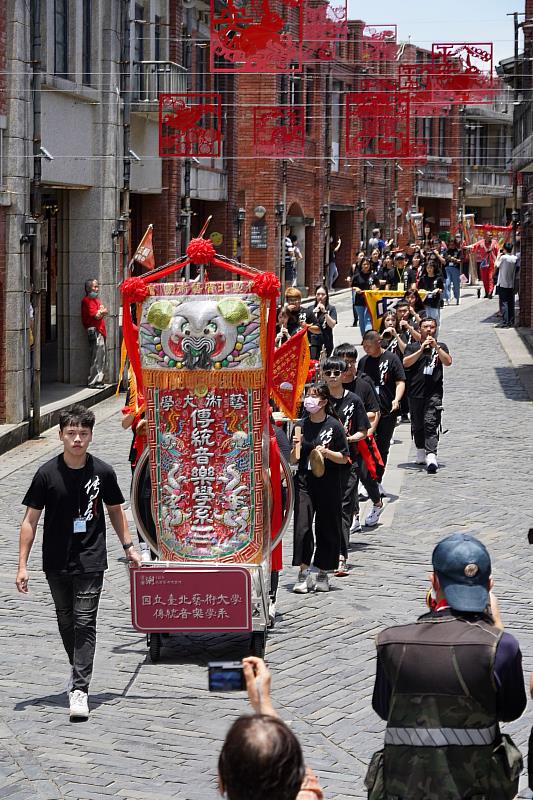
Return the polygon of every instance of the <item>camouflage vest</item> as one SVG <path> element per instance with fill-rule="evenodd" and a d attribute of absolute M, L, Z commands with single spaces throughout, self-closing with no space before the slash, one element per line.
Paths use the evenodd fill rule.
<path fill-rule="evenodd" d="M 370 798 L 400 798 L 404 800 L 460 800 L 464 798 L 502 800 L 516 796 L 521 765 L 519 752 L 506 737 L 502 740 L 497 721 L 496 692 L 493 671 L 496 648 L 502 634 L 484 615 L 469 615 L 469 620 L 450 612 L 423 615 L 415 624 L 388 628 L 379 635 L 377 645 L 384 669 L 392 689 L 384 750 L 375 755 L 367 781 Z M 507 744 L 517 752 L 509 756 Z"/>

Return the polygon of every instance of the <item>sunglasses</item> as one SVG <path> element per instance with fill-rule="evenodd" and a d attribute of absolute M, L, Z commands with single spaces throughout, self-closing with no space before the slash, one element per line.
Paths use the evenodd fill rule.
<path fill-rule="evenodd" d="M 333 369 L 329 370 L 325 370 L 323 374 L 327 377 L 339 377 L 341 374 L 341 370 L 336 369 Z"/>

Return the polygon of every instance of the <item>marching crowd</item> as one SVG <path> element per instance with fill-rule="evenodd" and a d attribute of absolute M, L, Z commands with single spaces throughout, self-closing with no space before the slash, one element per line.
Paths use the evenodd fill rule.
<path fill-rule="evenodd" d="M 313 303 L 305 308 L 291 275 L 277 319 L 276 347 L 305 327 L 317 377 L 307 385 L 301 418 L 292 430 L 287 449 L 294 472 L 295 494 L 293 566 L 298 568 L 294 593 L 329 592 L 329 575 L 346 576 L 350 535 L 361 530 L 359 502 L 370 498 L 372 505 L 363 522 L 368 529 L 377 526 L 387 497 L 383 481 L 395 425 L 409 421 L 415 445 L 415 461 L 433 476 L 439 469 L 437 454 L 443 397 L 444 368 L 453 365 L 448 346 L 438 338 L 441 306 L 453 298 L 460 303 L 462 253 L 467 249 L 458 236 L 448 247 L 409 247 L 407 252 L 387 253 L 388 244 L 375 237 L 370 255 L 360 253 L 349 280 L 353 290 L 354 325 L 361 327 L 363 357 L 353 343 L 333 344 L 337 315 L 326 284 L 317 287 Z M 422 800 L 511 799 L 516 793 L 523 760 L 511 739 L 500 732 L 499 722 L 519 718 L 526 704 L 519 645 L 504 629 L 493 592 L 490 556 L 481 542 L 465 534 L 454 534 L 438 543 L 432 555 L 433 571 L 427 601 L 429 612 L 412 625 L 389 627 L 378 636 L 373 709 L 387 724 L 384 748 L 373 757 L 365 782 L 370 800 Z M 21 526 L 16 586 L 21 593 L 29 592 L 28 560 L 41 514 L 44 508 L 43 565 L 57 613 L 59 631 L 71 667 L 68 685 L 71 721 L 89 718 L 88 695 L 96 643 L 96 619 L 106 565 L 104 505 L 128 560 L 139 567 L 141 559 L 134 546 L 122 508 L 123 498 L 112 467 L 88 453 L 95 421 L 94 414 L 78 404 L 60 415 L 61 454 L 39 468 L 24 498 L 26 512 Z M 254 714 L 237 719 L 228 732 L 218 762 L 218 790 L 230 800 L 318 800 L 324 796 L 313 771 L 305 765 L 298 739 L 278 716 L 269 697 L 271 677 L 262 659 L 250 657 L 243 660 L 244 681 Z M 482 257 L 481 275 L 487 298 L 497 286 L 503 325 L 513 325 L 517 258 L 508 244 L 501 248 L 491 242 L 468 246 Z M 401 290 L 404 294 L 384 317 L 379 330 L 374 330 L 363 293 L 373 288 Z"/>

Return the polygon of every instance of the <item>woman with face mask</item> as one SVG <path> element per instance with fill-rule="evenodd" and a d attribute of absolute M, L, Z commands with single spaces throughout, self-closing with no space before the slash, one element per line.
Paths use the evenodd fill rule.
<path fill-rule="evenodd" d="M 318 576 L 314 587 L 316 591 L 324 592 L 329 591 L 328 573 L 334 571 L 338 565 L 342 531 L 342 497 L 341 466 L 349 462 L 349 450 L 344 428 L 336 416 L 331 405 L 331 394 L 326 384 L 310 386 L 304 401 L 305 412 L 301 429 L 296 428 L 290 462 L 298 465 L 295 481 L 296 496 L 295 500 L 293 565 L 299 567 L 299 574 L 293 589 L 294 593 L 306 593 L 312 588 L 311 565 L 318 569 Z"/>

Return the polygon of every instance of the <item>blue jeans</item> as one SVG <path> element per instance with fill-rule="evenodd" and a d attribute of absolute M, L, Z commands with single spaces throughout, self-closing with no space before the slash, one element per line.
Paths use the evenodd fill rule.
<path fill-rule="evenodd" d="M 372 325 L 370 313 L 366 305 L 362 306 L 358 306 L 354 305 L 353 307 L 354 313 L 354 317 L 357 316 L 357 319 L 362 337 L 366 331 L 371 329 Z"/>
<path fill-rule="evenodd" d="M 458 266 L 448 264 L 446 267 L 446 273 L 445 290 L 444 294 L 445 298 L 448 302 L 451 298 L 451 294 L 450 290 L 453 285 L 453 292 L 455 301 L 458 303 L 460 298 L 460 270 Z"/>
<path fill-rule="evenodd" d="M 92 674 L 96 643 L 96 625 L 98 606 L 103 584 L 103 572 L 71 575 L 48 573 L 46 576 L 54 602 L 60 635 L 70 663 L 73 668 L 73 689 L 87 693 Z"/>

